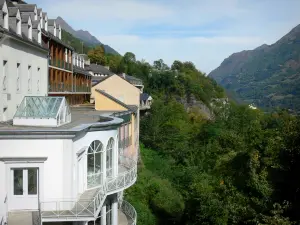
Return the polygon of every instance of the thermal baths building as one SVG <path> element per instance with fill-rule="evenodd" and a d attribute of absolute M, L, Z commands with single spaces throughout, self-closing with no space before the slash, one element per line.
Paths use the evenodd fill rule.
<path fill-rule="evenodd" d="M 19 107 L 11 123 L 0 124 L 0 224 L 16 225 L 47 224 L 72 224 L 85 225 L 90 224 L 115 225 L 136 224 L 136 213 L 133 207 L 123 200 L 123 191 L 135 183 L 137 176 L 137 168 L 136 157 L 132 157 L 132 149 L 127 151 L 131 144 L 119 146 L 123 141 L 120 137 L 120 126 L 130 123 L 130 115 L 137 112 L 130 110 L 124 111 L 118 115 L 111 116 L 114 112 L 97 111 L 89 107 L 70 107 L 64 97 L 25 97 Z"/>

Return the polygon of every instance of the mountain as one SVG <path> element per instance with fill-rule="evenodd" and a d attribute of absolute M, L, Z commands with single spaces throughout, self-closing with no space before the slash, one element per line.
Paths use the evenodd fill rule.
<path fill-rule="evenodd" d="M 120 54 L 108 45 L 106 45 L 100 42 L 95 36 L 91 35 L 88 31 L 80 30 L 75 30 L 61 17 L 57 17 L 56 22 L 61 25 L 62 29 L 73 35 L 75 37 L 83 41 L 85 45 L 92 46 L 100 45 L 104 45 L 104 48 L 106 53 L 115 54 Z"/>
<path fill-rule="evenodd" d="M 248 104 L 253 103 L 257 106 L 262 108 L 268 111 L 277 107 L 281 108 L 285 108 L 300 114 L 300 25 L 298 25 L 287 34 L 275 43 L 271 45 L 264 44 L 253 50 L 247 50 L 233 54 L 224 60 L 219 67 L 211 72 L 208 76 L 213 78 L 239 101 L 241 100 Z"/>

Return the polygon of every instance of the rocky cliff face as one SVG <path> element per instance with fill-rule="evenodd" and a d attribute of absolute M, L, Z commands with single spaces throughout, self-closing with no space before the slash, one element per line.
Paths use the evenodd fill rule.
<path fill-rule="evenodd" d="M 177 97 L 176 100 L 183 105 L 187 112 L 189 112 L 195 110 L 201 113 L 204 117 L 205 118 L 209 120 L 213 120 L 215 118 L 214 115 L 213 111 L 201 101 L 197 100 L 194 95 L 190 95 L 190 96 L 181 97 Z"/>

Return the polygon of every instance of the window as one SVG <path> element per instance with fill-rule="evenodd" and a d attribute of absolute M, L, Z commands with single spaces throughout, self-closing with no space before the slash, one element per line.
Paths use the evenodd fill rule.
<path fill-rule="evenodd" d="M 4 60 L 3 63 L 3 79 L 2 83 L 3 89 L 4 92 L 8 91 L 8 78 L 7 80 L 8 70 L 7 72 L 8 68 L 8 64 L 7 61 Z"/>
<path fill-rule="evenodd" d="M 21 86 L 20 75 L 20 63 L 17 63 L 17 71 L 16 76 L 17 74 L 17 78 L 16 83 L 17 81 L 16 86 L 17 92 L 19 92 L 21 87 L 19 86 Z"/>
<path fill-rule="evenodd" d="M 102 184 L 103 176 L 102 159 L 103 155 L 103 145 L 100 141 L 96 140 L 91 143 L 91 144 L 88 149 L 87 158 L 87 185 L 88 189 L 98 186 Z"/>
<path fill-rule="evenodd" d="M 28 92 L 31 92 L 32 90 L 32 75 L 31 66 L 28 66 Z"/>
<path fill-rule="evenodd" d="M 114 143 L 114 139 L 112 138 L 110 138 L 107 145 L 106 152 L 106 174 L 107 178 L 108 178 L 112 177 L 113 171 L 113 155 Z"/>
<path fill-rule="evenodd" d="M 40 68 L 38 68 L 37 71 L 38 78 L 37 83 L 37 92 L 41 91 L 40 90 L 40 79 L 41 75 L 40 72 Z"/>

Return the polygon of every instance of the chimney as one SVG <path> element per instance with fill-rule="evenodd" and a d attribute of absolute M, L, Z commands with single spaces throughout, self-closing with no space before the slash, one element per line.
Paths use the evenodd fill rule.
<path fill-rule="evenodd" d="M 124 73 L 123 72 L 122 76 L 125 80 L 126 78 L 126 74 Z"/>
<path fill-rule="evenodd" d="M 105 68 L 109 70 L 111 68 L 108 66 L 104 66 Z"/>

